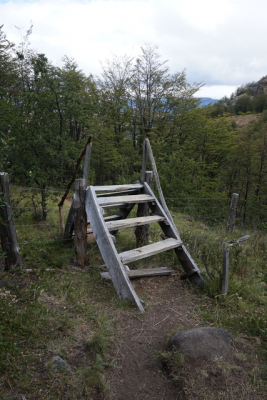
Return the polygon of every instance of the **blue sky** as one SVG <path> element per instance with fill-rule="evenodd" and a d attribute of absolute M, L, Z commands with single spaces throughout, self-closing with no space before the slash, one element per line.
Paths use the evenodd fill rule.
<path fill-rule="evenodd" d="M 266 21 L 267 9 L 267 2 L 262 0 L 193 0 L 83 0 L 79 1 L 65 0 L 12 1 L 0 0 L 0 24 L 4 24 L 4 30 L 10 40 L 18 44 L 20 40 L 19 33 L 14 25 L 27 29 L 33 20 L 33 32 L 30 38 L 31 46 L 39 52 L 46 54 L 50 60 L 59 65 L 64 54 L 75 58 L 79 66 L 87 73 L 101 74 L 101 62 L 112 57 L 112 54 L 121 55 L 126 54 L 134 56 L 138 54 L 141 46 L 147 43 L 157 45 L 163 58 L 168 60 L 172 73 L 186 69 L 188 82 L 203 82 L 207 85 L 200 91 L 199 95 L 216 98 L 228 95 L 240 84 L 258 80 L 267 74 L 267 25 Z"/>

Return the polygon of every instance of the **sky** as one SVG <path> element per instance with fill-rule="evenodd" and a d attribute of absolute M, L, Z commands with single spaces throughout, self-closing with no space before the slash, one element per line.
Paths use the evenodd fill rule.
<path fill-rule="evenodd" d="M 188 83 L 201 82 L 205 84 L 196 96 L 219 99 L 225 95 L 229 96 L 241 84 L 258 80 L 267 74 L 267 0 L 113 0 L 32 0 L 28 1 L 18 0 L 0 0 L 0 25 L 4 24 L 4 30 L 9 40 L 17 44 L 20 42 L 20 35 L 15 26 L 20 27 L 22 33 L 28 29 L 32 20 L 33 29 L 30 39 L 31 47 L 44 54 L 56 65 L 60 65 L 62 57 L 66 55 L 75 59 L 81 69 L 87 74 L 101 75 L 101 63 L 115 55 L 137 56 L 140 52 L 140 47 L 147 43 L 157 46 L 163 60 L 167 60 L 172 73 L 185 70 Z"/>

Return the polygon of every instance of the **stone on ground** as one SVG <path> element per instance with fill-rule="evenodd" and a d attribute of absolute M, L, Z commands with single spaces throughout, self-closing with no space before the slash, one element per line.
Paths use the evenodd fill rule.
<path fill-rule="evenodd" d="M 184 356 L 186 358 L 194 360 L 211 359 L 223 359 L 230 353 L 232 346 L 232 335 L 227 331 L 223 329 L 214 327 L 203 327 L 189 330 L 183 331 L 177 333 L 171 337 L 168 344 L 168 348 L 173 348 L 180 351 Z"/>

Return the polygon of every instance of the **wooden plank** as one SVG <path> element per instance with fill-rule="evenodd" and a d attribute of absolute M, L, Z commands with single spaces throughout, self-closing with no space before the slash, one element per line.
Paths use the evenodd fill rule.
<path fill-rule="evenodd" d="M 141 226 L 137 226 L 136 231 L 135 229 L 136 243 L 136 247 L 140 247 L 144 245 L 149 245 L 150 227 L 148 224 L 142 224 Z M 147 203 L 139 203 L 138 206 L 137 213 L 137 217 L 144 217 L 149 215 L 149 207 Z M 146 182 L 151 188 L 152 190 L 153 184 L 153 172 L 151 171 L 145 171 L 145 177 L 144 182 Z"/>
<path fill-rule="evenodd" d="M 117 196 L 131 194 L 138 194 L 140 190 L 141 189 L 130 189 L 130 190 L 114 192 L 106 193 L 96 194 L 97 198 L 104 197 L 113 196 Z"/>
<path fill-rule="evenodd" d="M 126 203 L 117 203 L 113 204 L 102 205 L 100 206 L 104 209 L 122 209 L 127 208 L 128 204 Z"/>
<path fill-rule="evenodd" d="M 117 229 L 121 229 L 138 226 L 155 223 L 156 222 L 163 221 L 165 217 L 157 216 L 146 216 L 148 217 L 143 217 L 131 218 L 123 220 L 116 221 L 106 222 L 106 225 L 109 231 L 115 230 Z"/>
<path fill-rule="evenodd" d="M 18 244 L 17 237 L 16 229 L 12 212 L 12 208 L 10 199 L 9 178 L 9 174 L 4 172 L 0 174 L 0 192 L 2 192 L 3 199 L 1 204 L 5 204 L 0 209 L 0 214 L 1 218 L 0 222 L 1 226 L 1 243 L 3 251 L 6 255 L 5 260 L 5 269 L 10 271 L 17 267 L 21 267 L 22 265 L 20 255 L 20 249 Z M 3 222 L 1 225 L 1 221 Z"/>
<path fill-rule="evenodd" d="M 152 168 L 154 174 L 154 178 L 156 183 L 158 193 L 162 207 L 167 215 L 172 224 L 174 231 L 176 231 L 179 237 L 179 235 L 178 231 L 175 225 L 171 215 L 169 211 L 166 203 L 163 194 L 161 187 L 158 173 L 151 146 L 149 140 L 150 139 L 145 139 L 146 144 L 146 148 L 149 156 Z"/>
<path fill-rule="evenodd" d="M 97 191 L 116 191 L 134 189 L 142 189 L 143 187 L 143 185 L 139 183 L 134 184 L 118 185 L 98 186 L 94 186 L 94 190 Z"/>
<path fill-rule="evenodd" d="M 171 270 L 166 267 L 160 267 L 162 268 L 143 269 L 126 271 L 127 274 L 130 279 L 134 279 L 146 277 L 150 277 L 171 275 Z M 99 274 L 101 275 L 101 277 L 106 279 L 110 279 L 110 276 L 108 272 L 103 272 Z"/>
<path fill-rule="evenodd" d="M 191 281 L 200 286 L 204 285 L 204 281 L 202 277 L 199 269 L 186 248 L 183 244 L 178 250 L 176 247 L 175 252 L 187 276 Z M 168 216 L 166 215 L 165 211 L 162 206 L 159 202 L 155 196 L 154 200 L 155 202 L 154 206 L 152 203 L 148 203 L 151 210 L 155 215 L 160 215 L 165 217 L 166 221 L 160 222 L 159 223 L 165 235 L 170 238 L 170 237 L 179 240 L 181 240 L 177 230 L 174 230 L 172 221 L 170 221 Z M 144 192 L 151 195 L 154 195 L 151 189 L 147 183 L 144 183 Z"/>
<path fill-rule="evenodd" d="M 123 264 L 127 264 L 131 262 L 137 261 L 137 260 L 152 256 L 161 252 L 176 248 L 182 245 L 182 241 L 180 240 L 175 239 L 171 238 L 168 238 L 168 239 L 145 246 L 139 248 L 124 252 L 120 253 L 119 256 Z"/>
<path fill-rule="evenodd" d="M 106 266 L 107 267 L 115 289 L 119 298 L 122 299 L 127 299 L 134 302 L 142 314 L 145 310 L 145 303 L 141 301 L 135 292 L 118 255 L 110 234 L 109 233 L 103 218 L 101 211 L 97 202 L 97 198 L 93 187 L 89 186 L 86 191 L 86 211 L 88 216 L 98 245 Z"/>
<path fill-rule="evenodd" d="M 85 209 L 85 183 L 84 179 L 76 179 L 74 184 L 73 205 L 74 226 L 75 232 L 74 239 L 75 261 L 75 265 L 79 267 L 84 267 L 88 265 L 87 244 L 87 217 Z"/>
<path fill-rule="evenodd" d="M 132 203 L 142 203 L 154 201 L 154 197 L 149 195 L 143 194 L 138 195 L 126 196 L 111 197 L 97 198 L 98 203 L 100 206 L 116 204 L 117 203 L 131 204 Z"/>
<path fill-rule="evenodd" d="M 143 184 L 145 180 L 146 164 L 146 158 L 147 154 L 146 153 L 146 143 L 144 140 L 143 146 L 142 163 L 142 182 Z"/>
<path fill-rule="evenodd" d="M 228 248 L 224 248 L 223 251 L 223 264 L 222 283 L 222 293 L 223 295 L 227 295 L 228 291 L 228 285 L 229 267 L 229 250 Z"/>
<path fill-rule="evenodd" d="M 228 232 L 231 233 L 233 232 L 234 222 L 235 224 L 236 213 L 239 196 L 239 194 L 233 193 L 233 194 L 230 207 L 229 219 L 227 229 Z"/>
<path fill-rule="evenodd" d="M 91 141 L 87 144 L 86 149 L 85 156 L 85 160 L 83 174 L 83 178 L 85 185 L 85 189 L 88 185 L 88 180 L 89 172 L 90 160 L 92 147 L 92 143 Z"/>

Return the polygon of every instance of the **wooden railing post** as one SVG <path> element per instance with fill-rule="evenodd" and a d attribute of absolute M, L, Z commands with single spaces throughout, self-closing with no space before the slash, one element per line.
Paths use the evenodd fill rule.
<path fill-rule="evenodd" d="M 222 293 L 223 295 L 227 295 L 228 291 L 228 284 L 229 266 L 229 250 L 228 248 L 224 248 L 223 251 L 223 264 L 222 283 Z"/>
<path fill-rule="evenodd" d="M 147 225 L 137 226 L 136 230 L 135 231 L 137 248 L 145 244 L 148 244 L 149 242 L 150 227 L 147 223 Z M 144 203 L 138 203 L 137 217 L 149 216 L 149 208 L 148 204 Z M 145 171 L 144 178 L 144 182 L 147 182 L 150 187 L 152 188 L 153 184 L 153 172 L 151 171 Z"/>
<path fill-rule="evenodd" d="M 21 267 L 20 249 L 18 244 L 16 230 L 12 210 L 10 198 L 9 181 L 9 177 L 7 173 L 0 173 L 0 179 L 1 185 L 0 189 L 1 193 L 0 219 L 0 232 L 2 249 L 5 254 L 5 270 L 12 270 L 16 267 Z"/>
<path fill-rule="evenodd" d="M 75 265 L 81 267 L 85 267 L 89 263 L 87 252 L 87 217 L 85 209 L 85 183 L 83 179 L 76 179 L 74 185 L 73 204 L 74 227 L 75 233 L 74 237 L 75 257 Z"/>
<path fill-rule="evenodd" d="M 236 213 L 239 196 L 239 194 L 233 193 L 232 199 L 231 201 L 229 217 L 227 229 L 227 232 L 231 233 L 233 232 L 234 222 L 235 224 Z"/>

